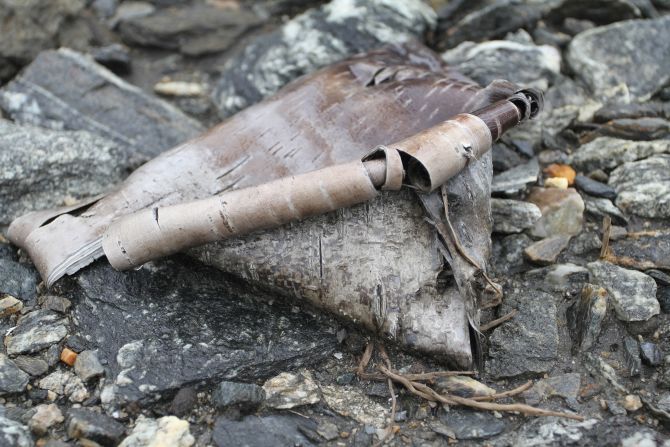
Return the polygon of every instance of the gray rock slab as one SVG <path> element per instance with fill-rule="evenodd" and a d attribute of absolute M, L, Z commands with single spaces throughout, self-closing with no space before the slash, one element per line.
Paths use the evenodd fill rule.
<path fill-rule="evenodd" d="M 252 409 L 256 408 L 262 403 L 265 398 L 265 392 L 263 388 L 255 384 L 242 383 L 227 381 L 222 381 L 215 389 L 212 395 L 212 402 L 217 408 L 222 409 L 235 406 L 245 409 Z"/>
<path fill-rule="evenodd" d="M 14 363 L 22 370 L 32 376 L 40 376 L 46 373 L 49 367 L 47 363 L 42 359 L 36 356 L 29 356 L 21 355 L 13 359 Z"/>
<path fill-rule="evenodd" d="M 503 172 L 493 177 L 491 189 L 491 193 L 502 193 L 513 194 L 526 189 L 527 185 L 537 182 L 539 174 L 539 164 L 537 159 L 533 158 L 528 162 Z"/>
<path fill-rule="evenodd" d="M 4 354 L 0 354 L 0 394 L 5 394 L 16 393 L 24 391 L 30 376 L 23 371 L 8 357 Z"/>
<path fill-rule="evenodd" d="M 204 4 L 187 5 L 161 9 L 155 11 L 151 14 L 122 20 L 119 26 L 119 31 L 123 39 L 130 44 L 155 47 L 171 50 L 177 50 L 189 56 L 196 56 L 223 51 L 232 46 L 241 35 L 252 27 L 259 24 L 259 19 L 252 13 L 242 8 L 235 9 L 218 7 Z"/>
<path fill-rule="evenodd" d="M 13 296 L 23 301 L 35 299 L 36 293 L 36 288 L 38 281 L 38 273 L 32 265 L 18 262 L 13 248 L 6 244 L 0 243 L 0 291 Z"/>
<path fill-rule="evenodd" d="M 491 209 L 493 221 L 493 232 L 498 233 L 519 233 L 533 226 L 537 220 L 541 218 L 542 214 L 540 210 L 535 204 L 517 200 L 491 198 Z"/>
<path fill-rule="evenodd" d="M 4 342 L 9 355 L 23 354 L 37 352 L 59 342 L 68 334 L 67 320 L 57 313 L 47 310 L 36 310 L 21 317 L 18 321 L 16 328 L 12 331 L 10 335 L 6 336 Z"/>
<path fill-rule="evenodd" d="M 573 347 L 575 351 L 580 349 L 586 351 L 593 347 L 597 341 L 602 328 L 602 322 L 606 316 L 608 303 L 608 296 L 607 292 L 604 288 L 596 286 L 587 283 L 583 288 L 580 296 L 566 311 L 567 320 L 571 335 L 573 338 Z"/>
<path fill-rule="evenodd" d="M 567 235 L 560 234 L 551 236 L 536 242 L 529 246 L 524 250 L 524 254 L 528 260 L 534 263 L 544 265 L 555 263 L 559 255 L 569 244 L 571 236 Z"/>
<path fill-rule="evenodd" d="M 115 142 L 84 131 L 54 131 L 26 125 L 19 125 L 0 119 L 0 225 L 8 225 L 15 218 L 30 211 L 44 209 L 63 205 L 66 200 L 88 197 L 106 192 L 123 179 L 129 166 L 127 152 Z"/>
<path fill-rule="evenodd" d="M 486 371 L 495 378 L 511 377 L 530 374 L 540 374 L 549 370 L 554 364 L 558 355 L 558 344 L 557 309 L 553 296 L 543 292 L 527 288 L 523 290 L 516 290 L 506 296 L 500 314 L 506 314 L 514 309 L 518 309 L 518 314 L 514 318 L 495 329 L 490 339 L 490 358 L 486 364 Z"/>
<path fill-rule="evenodd" d="M 542 217 L 538 220 L 530 231 L 532 236 L 544 238 L 556 235 L 577 235 L 582 231 L 583 215 L 585 207 L 584 201 L 578 192 L 572 188 L 564 189 L 534 187 L 526 200 L 537 205 L 542 213 Z"/>
<path fill-rule="evenodd" d="M 250 447 L 260 447 L 272 445 L 279 446 L 292 446 L 297 445 L 308 447 L 317 445 L 302 433 L 305 428 L 312 431 L 317 430 L 317 425 L 310 419 L 291 414 L 277 414 L 279 415 L 259 416 L 253 415 L 247 416 L 239 421 L 234 421 L 223 418 L 219 418 L 214 425 L 213 440 L 217 447 L 227 447 L 233 445 L 242 445 Z"/>
<path fill-rule="evenodd" d="M 614 189 L 606 184 L 582 175 L 577 175 L 575 178 L 575 186 L 581 191 L 591 196 L 605 198 L 605 199 L 614 200 L 617 195 Z"/>
<path fill-rule="evenodd" d="M 464 42 L 456 47 L 445 52 L 442 56 L 447 63 L 461 73 L 473 79 L 482 85 L 487 85 L 495 79 L 505 79 L 526 86 L 530 86 L 546 90 L 560 72 L 561 56 L 556 48 L 546 45 L 535 45 L 531 43 L 522 43 L 505 40 L 498 40 L 481 43 Z"/>
<path fill-rule="evenodd" d="M 285 84 L 297 77 L 356 53 L 374 49 L 385 44 L 402 43 L 415 38 L 420 38 L 425 32 L 434 28 L 436 21 L 435 12 L 421 0 L 408 0 L 401 2 L 391 2 L 384 0 L 333 0 L 320 8 L 313 8 L 289 21 L 276 31 L 261 36 L 252 41 L 237 55 L 227 61 L 213 93 L 213 99 L 219 110 L 221 116 L 228 116 L 276 91 Z"/>
<path fill-rule="evenodd" d="M 89 57 L 69 49 L 63 48 L 43 52 L 17 77 L 0 90 L 0 106 L 14 121 L 60 130 L 85 130 L 116 142 L 136 164 L 144 161 L 195 136 L 203 130 L 200 124 L 170 104 L 146 93 L 121 79 Z"/>
<path fill-rule="evenodd" d="M 533 387 L 523 393 L 522 396 L 529 405 L 536 405 L 546 399 L 556 396 L 563 398 L 567 401 L 575 403 L 581 386 L 581 377 L 579 373 L 567 373 L 540 380 L 535 383 Z"/>
<path fill-rule="evenodd" d="M 3 446 L 12 447 L 30 447 L 34 446 L 34 442 L 29 430 L 28 427 L 20 423 L 0 415 L 0 440 Z"/>
<path fill-rule="evenodd" d="M 452 409 L 447 413 L 441 419 L 448 427 L 452 428 L 457 440 L 469 440 L 486 439 L 502 433 L 506 426 L 505 420 L 496 418 L 492 413 L 468 410 L 464 409 Z"/>
<path fill-rule="evenodd" d="M 75 372 L 83 381 L 87 381 L 96 377 L 102 376 L 104 373 L 104 369 L 100 362 L 96 351 L 86 350 L 78 354 L 74 364 L 74 368 Z"/>
<path fill-rule="evenodd" d="M 294 311 L 292 304 L 283 300 L 268 304 L 272 295 L 243 285 L 218 271 L 187 260 L 175 260 L 158 263 L 133 272 L 116 272 L 102 261 L 82 272 L 75 278 L 61 282 L 58 294 L 72 298 L 72 312 L 75 332 L 90 341 L 91 349 L 96 349 L 101 362 L 106 365 L 106 385 L 101 397 L 104 405 L 115 406 L 130 402 L 147 403 L 194 383 L 226 380 L 248 382 L 262 380 L 290 369 L 319 362 L 331 355 L 337 345 L 335 322 L 323 316 Z"/>
<path fill-rule="evenodd" d="M 619 319 L 625 321 L 645 321 L 660 312 L 660 307 L 656 297 L 657 286 L 653 278 L 641 272 L 626 269 L 607 262 L 598 261 L 587 264 L 591 275 L 591 282 L 603 286 L 608 292 L 613 306 Z"/>
<path fill-rule="evenodd" d="M 621 210 L 614 205 L 611 200 L 605 198 L 593 197 L 584 194 L 582 197 L 584 201 L 585 209 L 586 213 L 596 218 L 600 223 L 604 217 L 608 216 L 611 218 L 614 225 L 622 225 L 624 226 L 628 224 L 628 220 Z"/>
<path fill-rule="evenodd" d="M 592 90 L 601 99 L 611 98 L 616 90 L 623 84 L 632 100 L 639 102 L 647 100 L 670 80 L 670 17 L 663 17 L 652 20 L 630 20 L 592 29 L 579 34 L 573 39 L 568 48 L 567 55 L 567 62 L 577 74 Z"/>
<path fill-rule="evenodd" d="M 110 417 L 103 414 L 97 413 L 91 410 L 82 408 L 73 408 L 68 411 L 66 418 L 66 424 L 68 436 L 78 440 L 87 440 L 92 441 L 104 447 L 109 447 L 116 446 L 125 432 L 125 427 L 121 424 Z"/>
<path fill-rule="evenodd" d="M 670 218 L 670 154 L 661 154 L 638 161 L 625 163 L 610 174 L 609 184 L 615 188 L 618 194 L 616 205 L 626 212 L 644 217 L 665 219 Z"/>
<path fill-rule="evenodd" d="M 599 137 L 579 147 L 571 156 L 568 163 L 576 169 L 586 173 L 599 169 L 608 170 L 612 169 L 626 162 L 630 162 L 649 157 L 656 154 L 666 153 L 670 153 L 670 140 L 636 141 L 607 137 Z"/>

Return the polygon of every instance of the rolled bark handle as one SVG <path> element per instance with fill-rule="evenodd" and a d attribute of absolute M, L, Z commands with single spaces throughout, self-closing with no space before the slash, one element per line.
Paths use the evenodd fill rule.
<path fill-rule="evenodd" d="M 533 109 L 533 97 L 527 93 L 519 93 L 509 99 L 497 102 L 472 114 L 463 114 L 387 147 L 381 146 L 360 161 L 356 161 L 282 179 L 256 186 L 229 192 L 202 200 L 164 207 L 147 209 L 125 217 L 111 224 L 102 238 L 102 248 L 110 263 L 115 269 L 124 270 L 139 266 L 148 261 L 162 257 L 199 245 L 281 225 L 358 204 L 373 199 L 380 189 L 398 190 L 404 184 L 425 192 L 433 190 L 461 171 L 471 159 L 477 159 L 491 148 L 492 144 L 504 131 L 537 113 L 542 104 Z"/>

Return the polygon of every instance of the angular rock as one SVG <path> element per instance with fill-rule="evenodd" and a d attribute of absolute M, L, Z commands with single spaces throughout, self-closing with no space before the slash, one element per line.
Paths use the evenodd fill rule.
<path fill-rule="evenodd" d="M 227 61 L 221 77 L 216 85 L 213 97 L 221 116 L 228 116 L 272 93 L 292 79 L 353 54 L 391 43 L 402 43 L 421 36 L 435 26 L 435 13 L 429 6 L 419 0 L 409 0 L 401 2 L 390 2 L 383 0 L 333 0 L 324 6 L 311 9 L 287 22 L 279 30 L 258 37 L 244 48 L 240 53 Z"/>
<path fill-rule="evenodd" d="M 664 230 L 652 231 L 630 232 L 610 243 L 608 251 L 604 257 L 605 260 L 623 267 L 641 270 L 657 269 L 670 270 L 670 231 Z M 659 278 L 655 278 L 659 283 Z"/>
<path fill-rule="evenodd" d="M 542 216 L 540 209 L 535 205 L 531 203 L 517 200 L 492 198 L 491 201 L 491 209 L 493 221 L 493 232 L 498 233 L 519 233 L 533 226 L 538 219 Z"/>
<path fill-rule="evenodd" d="M 45 297 L 40 297 L 41 304 L 43 308 L 55 311 L 63 314 L 67 312 L 71 306 L 71 301 L 66 298 L 61 297 L 52 295 L 48 295 Z"/>
<path fill-rule="evenodd" d="M 4 354 L 0 353 L 0 395 L 14 393 L 18 393 L 24 391 L 28 383 L 29 375 L 23 371 L 8 357 Z"/>
<path fill-rule="evenodd" d="M 96 351 L 85 350 L 79 353 L 76 358 L 74 365 L 75 372 L 83 381 L 87 381 L 93 378 L 101 376 L 104 374 L 104 369 L 100 362 Z"/>
<path fill-rule="evenodd" d="M 120 34 L 124 40 L 130 44 L 154 47 L 171 50 L 177 50 L 188 56 L 197 56 L 224 51 L 233 45 L 243 33 L 259 23 L 255 15 L 243 9 L 224 8 L 202 4 L 160 9 L 151 14 L 132 18 L 122 21 L 119 27 Z"/>
<path fill-rule="evenodd" d="M 178 416 L 183 416 L 189 413 L 198 402 L 197 392 L 195 387 L 190 386 L 182 388 L 176 393 L 170 405 L 170 412 Z"/>
<path fill-rule="evenodd" d="M 640 272 L 622 268 L 607 262 L 598 261 L 587 264 L 591 277 L 591 282 L 602 286 L 608 291 L 617 316 L 621 321 L 645 321 L 660 312 L 660 307 L 656 297 L 656 284 L 652 278 Z"/>
<path fill-rule="evenodd" d="M 317 445 L 303 434 L 305 429 L 313 431 L 317 428 L 316 424 L 310 419 L 291 414 L 278 414 L 265 416 L 249 415 L 239 421 L 233 421 L 221 417 L 215 422 L 213 433 L 213 441 L 217 447 L 226 447 L 235 445 L 256 446 L 293 446 L 298 445 L 306 447 Z"/>
<path fill-rule="evenodd" d="M 631 140 L 649 140 L 651 141 L 667 137 L 670 133 L 670 121 L 660 118 L 652 117 L 634 118 L 626 118 L 613 120 L 598 127 L 592 134 L 598 135 Z"/>
<path fill-rule="evenodd" d="M 500 312 L 501 316 L 517 308 L 518 313 L 514 318 L 495 329 L 490 339 L 490 358 L 486 364 L 486 370 L 495 378 L 512 377 L 527 374 L 540 374 L 546 372 L 553 366 L 558 354 L 558 330 L 556 316 L 557 310 L 552 296 L 546 293 L 531 289 L 524 289 L 523 291 L 515 290 L 506 296 Z"/>
<path fill-rule="evenodd" d="M 22 370 L 32 376 L 40 376 L 44 374 L 48 371 L 49 366 L 46 361 L 38 357 L 28 356 L 19 356 L 13 359 L 14 363 Z"/>
<path fill-rule="evenodd" d="M 489 396 L 495 394 L 497 391 L 472 378 L 467 376 L 449 376 L 438 379 L 435 384 L 436 391 L 468 398 L 473 397 Z"/>
<path fill-rule="evenodd" d="M 76 278 L 60 281 L 58 291 L 60 295 L 73 298 L 73 319 L 78 333 L 93 343 L 106 370 L 107 381 L 100 397 L 104 405 L 114 406 L 129 402 L 148 403 L 192 383 L 225 380 L 251 382 L 265 379 L 286 370 L 317 363 L 330 356 L 337 345 L 333 320 L 321 315 L 312 316 L 303 312 L 293 312 L 293 305 L 281 300 L 267 304 L 268 293 L 242 285 L 217 271 L 186 260 L 170 260 L 133 272 L 117 272 L 101 261 L 81 272 Z"/>
<path fill-rule="evenodd" d="M 20 311 L 23 307 L 23 303 L 16 298 L 8 294 L 0 294 L 0 319 L 5 317 L 16 313 Z"/>
<path fill-rule="evenodd" d="M 4 293 L 15 297 L 23 301 L 32 300 L 36 294 L 36 288 L 38 281 L 38 275 L 35 269 L 31 265 L 23 264 L 17 261 L 12 250 L 8 248 L 5 250 L 0 251 L 0 289 Z M 12 252 L 10 256 L 5 255 L 10 251 Z M 4 246 L 0 244 L 0 249 Z"/>
<path fill-rule="evenodd" d="M 662 364 L 663 358 L 663 354 L 659 347 L 656 343 L 650 342 L 642 342 L 640 345 L 640 355 L 643 362 L 648 365 L 653 366 L 658 366 Z"/>
<path fill-rule="evenodd" d="M 575 184 L 578 189 L 591 196 L 603 198 L 611 200 L 615 200 L 617 195 L 615 190 L 611 187 L 605 184 L 582 175 L 577 175 L 575 179 Z"/>
<path fill-rule="evenodd" d="M 640 375 L 641 367 L 640 348 L 638 342 L 633 338 L 629 336 L 625 336 L 623 342 L 623 357 L 625 366 L 630 377 L 635 377 Z"/>
<path fill-rule="evenodd" d="M 639 161 L 625 163 L 610 174 L 609 184 L 615 188 L 618 194 L 616 205 L 626 212 L 649 218 L 670 219 L 670 154 L 664 154 L 655 156 Z"/>
<path fill-rule="evenodd" d="M 47 390 L 62 396 L 67 396 L 71 402 L 80 403 L 87 399 L 89 396 L 88 390 L 80 378 L 67 371 L 54 371 L 54 372 L 40 380 L 38 384 L 39 388 Z"/>
<path fill-rule="evenodd" d="M 36 352 L 48 347 L 62 340 L 68 334 L 67 321 L 59 315 L 49 310 L 38 310 L 29 313 L 21 317 L 18 321 L 16 328 L 10 335 L 6 336 L 4 342 L 9 355 L 23 354 Z"/>
<path fill-rule="evenodd" d="M 30 419 L 28 424 L 32 432 L 39 436 L 44 436 L 48 431 L 52 427 L 63 422 L 64 420 L 64 416 L 56 404 L 43 404 L 36 407 L 36 411 Z"/>
<path fill-rule="evenodd" d="M 623 407 L 630 412 L 634 412 L 642 408 L 642 403 L 640 397 L 636 395 L 629 394 L 625 396 L 622 402 Z"/>
<path fill-rule="evenodd" d="M 594 24 L 601 25 L 619 21 L 637 18 L 641 17 L 641 12 L 635 1 L 623 0 L 564 0 L 551 11 L 547 16 L 547 20 L 554 22 L 576 20 L 588 22 L 592 28 Z"/>
<path fill-rule="evenodd" d="M 506 425 L 504 421 L 497 418 L 492 413 L 453 408 L 440 419 L 452 428 L 457 440 L 467 440 L 484 439 L 492 437 L 499 434 L 504 430 Z"/>
<path fill-rule="evenodd" d="M 659 302 L 661 309 L 664 313 L 670 313 L 670 275 L 669 275 L 657 270 L 649 270 L 645 272 L 650 276 L 656 281 L 657 285 L 657 298 Z"/>
<path fill-rule="evenodd" d="M 24 72 L 0 90 L 0 107 L 16 122 L 61 130 L 85 130 L 113 141 L 125 150 L 125 154 L 134 164 L 147 160 L 172 147 L 195 136 L 203 130 L 201 125 L 168 103 L 145 93 L 138 88 L 127 83 L 88 57 L 71 50 L 63 48 L 56 51 L 42 52 Z"/>
<path fill-rule="evenodd" d="M 122 180 L 129 166 L 127 155 L 123 148 L 113 141 L 84 131 L 54 131 L 31 126 L 17 125 L 0 119 L 0 224 L 8 225 L 13 219 L 30 211 L 44 209 L 62 205 L 65 201 L 97 195 L 108 191 L 116 184 Z"/>
<path fill-rule="evenodd" d="M 110 417 L 104 415 L 87 409 L 79 408 L 73 408 L 68 411 L 66 421 L 67 433 L 70 437 L 78 440 L 81 442 L 92 441 L 104 447 L 112 447 L 118 445 L 125 431 L 124 426 Z"/>
<path fill-rule="evenodd" d="M 20 423 L 0 415 L 0 439 L 3 443 L 2 446 L 13 447 L 33 447 L 34 445 L 33 439 L 27 427 Z"/>
<path fill-rule="evenodd" d="M 573 350 L 579 349 L 586 351 L 595 345 L 601 330 L 601 326 L 607 312 L 608 296 L 607 292 L 604 288 L 585 283 L 579 299 L 574 302 L 567 310 L 567 316 L 568 326 L 573 337 Z"/>
<path fill-rule="evenodd" d="M 627 89 L 631 99 L 637 102 L 645 101 L 664 86 L 670 79 L 670 16 L 652 20 L 632 20 L 593 29 L 580 34 L 573 39 L 568 48 L 567 59 L 572 68 L 600 99 L 612 98 L 612 90 L 623 84 Z M 644 70 L 631 70 L 631 67 L 644 67 Z"/>
<path fill-rule="evenodd" d="M 360 390 L 352 386 L 340 386 L 326 385 L 321 387 L 322 394 L 324 402 L 334 411 L 346 417 L 349 417 L 362 424 L 373 426 L 377 428 L 384 428 L 388 414 L 388 408 L 381 405 L 367 396 Z"/>
<path fill-rule="evenodd" d="M 556 396 L 563 398 L 569 403 L 575 403 L 580 390 L 581 382 L 581 377 L 579 373 L 568 373 L 541 380 L 535 383 L 533 387 L 523 393 L 522 396 L 529 405 L 536 405 L 546 399 Z"/>
<path fill-rule="evenodd" d="M 512 234 L 504 238 L 500 241 L 494 238 L 493 249 L 493 255 L 492 268 L 501 273 L 512 273 L 516 271 L 524 270 L 524 263 L 523 250 L 533 242 L 526 234 Z"/>
<path fill-rule="evenodd" d="M 559 255 L 569 244 L 571 236 L 562 234 L 558 234 L 538 241 L 529 246 L 524 250 L 524 254 L 529 261 L 537 264 L 546 265 L 555 263 Z"/>
<path fill-rule="evenodd" d="M 237 407 L 247 411 L 257 408 L 265 399 L 266 393 L 260 386 L 253 384 L 223 381 L 217 386 L 212 395 L 212 403 L 219 409 L 225 409 L 229 407 Z"/>
<path fill-rule="evenodd" d="M 600 223 L 604 217 L 608 216 L 611 218 L 614 225 L 628 225 L 628 220 L 624 214 L 613 204 L 611 200 L 603 198 L 594 197 L 583 195 L 583 199 L 585 204 L 585 209 L 588 214 L 596 218 Z"/>
<path fill-rule="evenodd" d="M 339 437 L 340 430 L 339 430 L 338 426 L 331 422 L 327 421 L 322 421 L 318 426 L 316 432 L 321 436 L 328 441 L 331 441 Z"/>
<path fill-rule="evenodd" d="M 42 50 L 59 46 L 59 32 L 72 25 L 70 19 L 79 14 L 86 4 L 86 0 L 65 0 L 44 2 L 40 0 L 31 0 L 13 1 L 3 0 L 0 4 L 0 20 L 3 39 L 0 42 L 0 82 L 10 78 L 24 65 L 28 63 Z"/>
<path fill-rule="evenodd" d="M 670 153 L 670 140 L 640 141 L 633 141 L 607 137 L 600 137 L 583 145 L 571 156 L 569 161 L 575 168 L 584 172 L 589 172 L 599 169 L 610 170 L 626 162 L 630 162 L 649 157 L 656 154 L 666 153 Z"/>
<path fill-rule="evenodd" d="M 585 206 L 583 200 L 577 191 L 572 188 L 563 190 L 559 189 L 534 187 L 526 200 L 537 205 L 542 212 L 542 216 L 535 224 L 531 230 L 531 234 L 536 237 L 545 238 L 549 236 L 562 235 L 576 235 L 581 232 L 583 220 L 583 214 Z"/>
<path fill-rule="evenodd" d="M 103 47 L 97 48 L 90 53 L 96 62 L 106 67 L 116 74 L 126 74 L 130 72 L 131 66 L 131 58 L 129 50 L 126 46 L 116 43 Z"/>
<path fill-rule="evenodd" d="M 538 418 L 531 420 L 524 424 L 518 430 L 513 430 L 497 439 L 500 445 L 506 445 L 523 447 L 540 446 L 552 446 L 579 445 L 580 441 L 583 445 L 588 445 L 592 444 L 593 435 L 589 435 L 588 431 L 594 428 L 600 421 L 597 419 L 588 419 L 582 422 L 566 419 L 550 417 L 552 418 Z M 616 435 L 613 439 L 619 439 Z M 599 439 L 594 442 L 598 443 Z"/>
<path fill-rule="evenodd" d="M 649 101 L 651 102 L 624 104 L 606 104 L 594 114 L 593 118 L 594 122 L 601 123 L 605 123 L 616 119 L 629 118 L 652 117 L 670 118 L 670 103 Z"/>
<path fill-rule="evenodd" d="M 167 416 L 156 419 L 147 418 L 141 415 L 138 418 L 131 434 L 122 441 L 119 447 L 160 447 L 164 446 L 179 447 L 190 447 L 196 442 L 193 436 L 190 432 L 189 423 L 174 416 Z"/>
<path fill-rule="evenodd" d="M 265 390 L 266 400 L 265 405 L 271 408 L 280 409 L 289 409 L 297 406 L 314 404 L 320 401 L 320 395 L 319 388 L 310 371 L 306 370 L 302 370 L 295 374 L 289 373 L 282 373 L 270 379 L 263 384 L 263 389 Z"/>
<path fill-rule="evenodd" d="M 491 188 L 491 193 L 500 193 L 513 194 L 524 190 L 528 184 L 537 182 L 540 170 L 537 158 L 533 158 L 527 163 L 516 167 L 494 176 Z"/>
<path fill-rule="evenodd" d="M 531 43 L 520 43 L 507 40 L 498 40 L 477 44 L 473 42 L 464 42 L 443 54 L 443 59 L 452 67 L 461 73 L 473 79 L 482 85 L 487 85 L 495 79 L 505 79 L 523 85 L 546 90 L 560 72 L 561 58 L 560 54 L 556 48 L 546 45 L 537 46 Z"/>

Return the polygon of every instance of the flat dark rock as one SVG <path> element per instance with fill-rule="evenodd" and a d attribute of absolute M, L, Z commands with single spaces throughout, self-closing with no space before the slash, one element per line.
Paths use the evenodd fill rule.
<path fill-rule="evenodd" d="M 138 88 L 127 83 L 102 66 L 96 63 L 89 57 L 68 49 L 42 52 L 20 75 L 0 90 L 0 107 L 15 121 L 54 129 L 83 130 L 105 137 L 119 144 L 136 163 L 147 160 L 170 148 L 199 134 L 203 129 L 199 123 L 168 103 L 145 93 Z"/>
<path fill-rule="evenodd" d="M 144 402 L 166 395 L 190 384 L 205 381 L 233 380 L 249 382 L 264 379 L 292 368 L 318 363 L 331 354 L 337 345 L 333 321 L 323 317 L 315 317 L 303 312 L 294 312 L 290 303 L 282 302 L 271 304 L 257 299 L 259 292 L 250 291 L 228 279 L 221 272 L 185 261 L 172 260 L 133 272 L 118 273 L 101 261 L 74 278 L 63 281 L 59 288 L 60 294 L 71 297 L 76 331 L 90 340 L 102 363 L 106 365 L 111 384 L 103 393 L 103 404 L 115 405 L 130 402 Z"/>
<path fill-rule="evenodd" d="M 214 427 L 213 438 L 215 444 L 219 447 L 226 447 L 234 445 L 248 447 L 263 447 L 267 446 L 288 447 L 299 445 L 305 447 L 316 445 L 302 433 L 301 428 L 304 427 L 313 432 L 316 428 L 316 424 L 311 420 L 293 414 L 261 416 L 251 415 L 239 421 L 234 421 L 219 417 Z"/>

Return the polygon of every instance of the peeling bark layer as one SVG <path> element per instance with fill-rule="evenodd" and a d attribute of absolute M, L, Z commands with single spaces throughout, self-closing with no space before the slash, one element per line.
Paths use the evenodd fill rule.
<path fill-rule="evenodd" d="M 168 151 L 135 171 L 117 190 L 78 214 L 63 214 L 45 224 L 43 216 L 27 215 L 14 221 L 7 236 L 29 254 L 48 284 L 102 256 L 100 237 L 114 219 L 141 209 L 160 207 L 193 200 L 356 159 L 377 145 L 399 141 L 462 112 L 468 112 L 513 95 L 517 88 L 508 82 L 496 82 L 484 89 L 445 68 L 436 55 L 418 46 L 386 49 L 341 62 L 288 85 L 275 96 L 240 113 L 200 137 Z M 484 271 L 490 248 L 489 186 L 492 179 L 490 153 L 475 161 L 446 187 L 451 224 L 469 258 L 479 260 L 475 268 L 443 233 L 440 237 L 426 222 L 418 201 L 408 192 L 393 198 L 383 194 L 374 202 L 256 235 L 239 240 L 209 246 L 199 255 L 215 266 L 292 295 L 303 297 L 405 344 L 443 357 L 462 367 L 471 362 L 468 321 L 477 326 L 475 272 Z M 443 270 L 445 255 L 456 278 L 456 284 L 438 288 L 438 274 Z M 439 192 L 424 197 L 438 200 L 437 213 L 429 214 L 434 224 L 445 219 L 444 201 Z"/>

